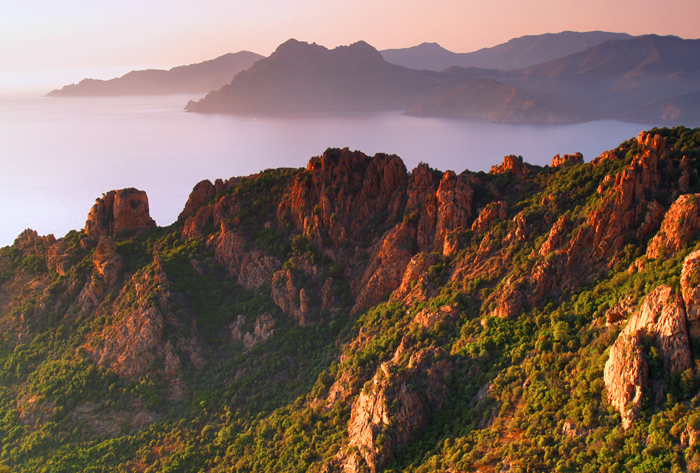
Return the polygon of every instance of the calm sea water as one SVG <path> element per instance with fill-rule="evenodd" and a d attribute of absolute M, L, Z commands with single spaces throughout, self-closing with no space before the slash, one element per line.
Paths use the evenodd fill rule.
<path fill-rule="evenodd" d="M 319 155 L 328 147 L 347 147 L 371 154 L 382 152 L 400 155 L 409 170 L 422 161 L 442 170 L 487 170 L 508 154 L 522 155 L 527 162 L 544 165 L 556 154 L 582 152 L 586 161 L 653 126 L 606 121 L 572 125 L 499 125 L 483 122 L 405 117 L 396 112 L 326 116 L 318 115 L 248 116 L 201 115 L 182 112 L 190 96 L 92 98 L 44 98 L 36 91 L 0 92 L 0 246 L 12 244 L 17 235 L 26 228 L 61 237 L 70 230 L 82 228 L 89 210 L 97 197 L 112 189 L 135 187 L 148 192 L 152 218 L 161 226 L 175 221 L 194 185 L 201 180 L 246 175 L 268 168 L 305 166 L 310 157 Z"/>

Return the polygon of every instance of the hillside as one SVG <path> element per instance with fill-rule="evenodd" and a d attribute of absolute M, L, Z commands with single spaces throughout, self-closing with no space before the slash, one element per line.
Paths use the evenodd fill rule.
<path fill-rule="evenodd" d="M 505 43 L 496 46 L 467 53 L 455 53 L 443 48 L 438 43 L 423 43 L 417 46 L 406 48 L 382 50 L 381 54 L 387 62 L 414 69 L 441 71 L 451 66 L 472 67 L 510 71 L 528 67 L 584 50 L 606 41 L 633 38 L 627 34 L 596 31 L 590 32 L 576 32 L 567 31 L 559 33 L 550 33 L 539 35 L 530 35 L 512 39 Z"/>
<path fill-rule="evenodd" d="M 319 110 L 396 109 L 400 110 L 436 99 L 464 80 L 449 77 L 443 79 L 438 73 L 413 70 L 387 63 L 376 49 L 363 41 L 329 50 L 322 46 L 291 39 L 278 47 L 274 53 L 235 77 L 232 82 L 219 90 L 213 91 L 197 102 L 189 101 L 185 110 L 202 113 Z"/>
<path fill-rule="evenodd" d="M 675 37 L 649 35 L 626 40 L 612 40 L 564 57 L 513 72 L 489 75 L 503 85 L 497 87 L 492 83 L 487 92 L 475 82 L 449 92 L 438 100 L 409 110 L 407 114 L 421 116 L 478 117 L 497 122 L 518 123 L 561 123 L 608 119 L 648 123 L 700 123 L 700 114 L 694 100 L 700 86 L 700 40 L 685 40 Z"/>
<path fill-rule="evenodd" d="M 53 97 L 82 96 L 148 95 L 191 93 L 204 93 L 213 89 L 217 89 L 230 82 L 234 75 L 243 70 L 247 69 L 264 56 L 246 51 L 230 53 L 211 60 L 200 63 L 175 67 L 169 70 L 148 70 L 132 71 L 121 77 L 108 80 L 85 79 L 76 84 L 72 84 L 49 92 L 46 96 Z"/>
<path fill-rule="evenodd" d="M 89 210 L 85 228 L 58 239 L 26 229 L 12 246 L 0 249 L 0 463 L 15 472 L 243 472 L 696 471 L 700 461 L 700 176 L 700 129 L 677 128 L 646 131 L 585 164 L 580 153 L 554 157 L 551 166 L 538 167 L 510 155 L 488 173 L 438 171 L 423 163 L 409 172 L 398 156 L 329 148 L 303 169 L 274 169 L 252 175 L 196 184 L 176 224 L 158 228 L 150 217 L 146 193 L 133 188 L 107 192 Z"/>
<path fill-rule="evenodd" d="M 626 116 L 639 105 L 698 91 L 700 80 L 700 40 L 684 40 L 676 37 L 649 35 L 622 41 L 609 41 L 581 52 L 518 71 L 528 76 L 527 85 L 521 85 L 530 90 L 560 94 L 596 107 L 598 114 L 604 117 L 613 119 Z M 683 117 L 697 122 L 700 116 Z"/>
<path fill-rule="evenodd" d="M 472 81 L 448 93 L 433 103 L 423 105 L 407 110 L 404 114 L 409 116 L 465 118 L 488 120 L 495 123 L 572 123 L 585 121 L 586 116 L 583 110 L 571 107 L 557 99 L 530 92 L 508 85 L 503 84 L 491 79 L 482 79 Z"/>

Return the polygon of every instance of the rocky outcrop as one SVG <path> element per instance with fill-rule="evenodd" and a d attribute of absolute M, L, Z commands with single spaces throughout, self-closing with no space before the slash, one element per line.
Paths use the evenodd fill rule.
<path fill-rule="evenodd" d="M 348 427 L 348 447 L 338 454 L 336 465 L 345 472 L 357 473 L 365 471 L 376 472 L 398 451 L 414 439 L 426 422 L 426 412 L 421 396 L 428 401 L 433 409 L 440 409 L 446 397 L 447 389 L 442 378 L 453 369 L 444 358 L 445 354 L 442 350 L 424 349 L 411 353 L 411 344 L 405 336 L 391 359 L 381 364 L 372 379 L 368 381 L 352 405 L 351 418 Z M 450 317 L 454 309 L 446 306 L 440 309 L 440 317 Z M 424 316 L 431 320 L 435 317 L 422 314 L 415 323 L 421 324 Z"/>
<path fill-rule="evenodd" d="M 700 430 L 692 427 L 691 425 L 688 425 L 685 430 L 681 434 L 680 439 L 680 443 L 682 447 L 686 448 L 688 447 L 692 447 L 698 443 L 698 439 L 700 439 Z"/>
<path fill-rule="evenodd" d="M 629 429 L 640 412 L 643 394 L 643 390 L 647 387 L 648 367 L 643 345 L 643 333 L 636 333 L 631 334 L 624 330 L 610 349 L 610 356 L 605 366 L 604 377 L 609 402 L 621 413 L 623 429 Z"/>
<path fill-rule="evenodd" d="M 425 412 L 418 396 L 406 379 L 392 372 L 392 363 L 383 363 L 374 377 L 365 387 L 353 404 L 350 422 L 348 427 L 349 447 L 356 447 L 356 452 L 351 453 L 345 461 L 344 472 L 360 472 L 365 464 L 374 473 L 389 459 L 394 451 L 404 446 L 412 439 L 414 434 L 425 423 Z"/>
<path fill-rule="evenodd" d="M 551 162 L 551 167 L 558 167 L 563 166 L 569 164 L 573 165 L 578 164 L 583 164 L 584 161 L 583 156 L 580 152 L 577 152 L 572 155 L 566 154 L 563 157 L 558 154 L 554 156 Z"/>
<path fill-rule="evenodd" d="M 244 331 L 248 321 L 245 315 L 239 314 L 236 320 L 229 325 L 231 332 L 231 337 L 234 343 L 242 344 L 247 351 L 256 345 L 265 341 L 274 334 L 275 321 L 269 313 L 265 313 L 256 317 L 253 329 L 252 331 Z"/>
<path fill-rule="evenodd" d="M 397 221 L 403 210 L 402 191 L 408 178 L 404 164 L 397 156 L 379 154 L 372 158 L 360 153 L 346 150 L 329 149 L 322 156 L 310 159 L 305 171 L 299 173 L 295 181 L 279 204 L 277 215 L 281 226 L 288 219 L 305 235 L 321 246 L 325 236 L 337 247 L 350 242 L 362 241 L 376 232 L 377 222 L 392 223 Z"/>
<path fill-rule="evenodd" d="M 452 171 L 446 171 L 443 176 L 436 193 L 437 207 L 437 218 L 433 250 L 448 255 L 455 253 L 459 245 L 457 232 L 467 230 L 472 217 L 472 202 L 473 192 L 469 180 L 463 175 L 458 176 Z"/>
<path fill-rule="evenodd" d="M 114 286 L 117 280 L 119 271 L 123 266 L 123 258 L 117 251 L 117 247 L 111 237 L 107 236 L 101 237 L 92 257 L 93 263 L 96 270 L 104 279 L 108 286 Z"/>
<path fill-rule="evenodd" d="M 294 318 L 299 324 L 303 326 L 308 324 L 309 306 L 310 301 L 306 292 L 303 288 L 299 289 L 295 284 L 296 278 L 293 272 L 287 268 L 274 273 L 272 281 L 272 298 L 275 303 L 285 314 Z"/>
<path fill-rule="evenodd" d="M 275 271 L 280 265 L 280 261 L 276 258 L 265 254 L 259 250 L 253 250 L 249 242 L 240 234 L 229 229 L 222 221 L 220 233 L 211 237 L 207 242 L 207 247 L 213 249 L 215 254 L 215 259 L 224 269 L 227 275 L 236 279 L 238 283 L 247 289 L 257 288 L 266 283 L 270 283 Z"/>
<path fill-rule="evenodd" d="M 35 230 L 25 229 L 15 240 L 13 247 L 20 251 L 23 256 L 28 256 L 35 257 L 39 259 L 44 259 L 48 248 L 52 246 L 56 241 L 55 237 L 51 234 L 47 236 L 39 236 Z"/>
<path fill-rule="evenodd" d="M 624 429 L 629 428 L 638 415 L 645 390 L 649 389 L 647 379 L 649 375 L 644 346 L 644 337 L 648 336 L 660 355 L 665 370 L 669 372 L 682 372 L 691 366 L 691 355 L 686 324 L 686 318 L 682 297 L 667 286 L 659 286 L 649 294 L 640 308 L 630 319 L 627 325 L 610 350 L 610 356 L 605 366 L 604 376 L 609 402 L 621 413 Z"/>
<path fill-rule="evenodd" d="M 196 184 L 189 196 L 187 201 L 183 210 L 179 215 L 178 220 L 187 218 L 193 215 L 211 199 L 216 195 L 216 190 L 215 185 L 208 180 L 203 180 Z"/>
<path fill-rule="evenodd" d="M 481 234 L 491 229 L 491 228 L 498 220 L 502 220 L 506 218 L 507 203 L 504 200 L 490 203 L 480 211 L 478 216 L 471 226 L 471 230 L 476 233 Z"/>
<path fill-rule="evenodd" d="M 520 175 L 524 175 L 528 173 L 527 165 L 523 161 L 522 156 L 509 155 L 504 157 L 502 164 L 492 166 L 490 170 L 490 174 L 496 174 L 511 173 L 516 176 Z"/>
<path fill-rule="evenodd" d="M 403 223 L 388 232 L 386 236 L 379 242 L 373 250 L 363 276 L 358 285 L 359 290 L 355 305 L 351 311 L 351 315 L 355 315 L 379 302 L 400 286 L 406 269 L 413 256 L 412 242 L 415 237 L 415 230 L 406 223 Z"/>
<path fill-rule="evenodd" d="M 689 335 L 694 338 L 700 338 L 700 250 L 692 253 L 685 258 L 683 265 L 680 282 L 681 293 L 685 305 Z"/>
<path fill-rule="evenodd" d="M 156 256 L 153 265 L 147 269 L 136 274 L 124 287 L 113 303 L 114 314 L 121 315 L 114 323 L 106 325 L 101 333 L 96 333 L 84 347 L 96 364 L 113 369 L 119 376 L 129 379 L 136 379 L 149 372 L 156 370 L 161 371 L 170 384 L 170 396 L 174 399 L 179 399 L 185 394 L 179 374 L 183 354 L 188 356 L 188 361 L 197 369 L 204 363 L 196 334 L 196 326 L 192 320 L 191 336 L 165 337 L 166 325 L 176 329 L 181 323 L 173 313 L 169 282 L 160 259 Z"/>
<path fill-rule="evenodd" d="M 632 297 L 628 297 L 613 306 L 607 310 L 605 316 L 607 326 L 612 325 L 622 321 L 626 321 L 629 316 L 636 310 L 636 301 L 634 301 Z"/>
<path fill-rule="evenodd" d="M 655 200 L 653 200 L 648 205 L 644 220 L 637 231 L 636 235 L 637 239 L 642 240 L 658 229 L 663 220 L 666 210 L 662 205 Z"/>
<path fill-rule="evenodd" d="M 84 229 L 85 233 L 93 237 L 112 236 L 125 232 L 137 231 L 156 226 L 154 220 L 150 217 L 148 199 L 145 192 L 132 188 L 128 188 L 109 192 L 97 199 L 95 204 L 90 211 Z"/>
<path fill-rule="evenodd" d="M 569 287 L 582 277 L 597 274 L 615 261 L 614 257 L 624 246 L 626 237 L 633 236 L 646 217 L 646 207 L 650 201 L 648 196 L 653 194 L 659 187 L 661 176 L 659 169 L 659 159 L 665 148 L 664 138 L 660 135 L 653 135 L 642 132 L 637 139 L 641 151 L 634 156 L 632 163 L 616 174 L 614 182 L 604 193 L 600 203 L 589 215 L 586 220 L 586 225 L 581 225 L 573 232 L 567 251 L 566 268 L 562 277 L 562 287 Z"/>
<path fill-rule="evenodd" d="M 564 242 L 567 231 L 567 225 L 570 221 L 566 213 L 565 215 L 560 216 L 551 229 L 547 239 L 540 248 L 539 253 L 541 256 L 545 256 L 549 253 L 560 247 Z"/>
<path fill-rule="evenodd" d="M 438 262 L 438 258 L 431 253 L 419 253 L 412 257 L 405 269 L 400 285 L 391 295 L 392 299 L 402 299 L 407 298 L 413 291 L 416 284 L 423 285 L 427 284 L 428 275 L 427 270 Z"/>
<path fill-rule="evenodd" d="M 517 283 L 514 279 L 509 279 L 501 290 L 497 293 L 495 298 L 496 302 L 496 306 L 490 315 L 495 317 L 504 318 L 513 318 L 519 314 L 523 308 L 526 301 L 525 297 L 521 291 L 517 289 Z"/>
<path fill-rule="evenodd" d="M 700 230 L 700 194 L 684 194 L 677 199 L 665 215 L 659 231 L 649 244 L 646 253 L 647 257 L 654 259 L 671 257 L 687 243 L 695 238 Z"/>

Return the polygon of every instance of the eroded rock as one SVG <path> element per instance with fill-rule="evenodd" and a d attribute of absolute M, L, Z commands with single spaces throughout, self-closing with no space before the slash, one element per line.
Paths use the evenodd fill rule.
<path fill-rule="evenodd" d="M 551 167 L 558 167 L 570 164 L 572 165 L 579 164 L 583 164 L 584 161 L 583 156 L 580 152 L 577 152 L 572 155 L 566 154 L 563 157 L 558 154 L 554 156 L 551 163 Z"/>
<path fill-rule="evenodd" d="M 97 200 L 88 215 L 84 230 L 86 234 L 93 237 L 108 236 L 113 236 L 122 232 L 137 231 L 156 226 L 154 220 L 150 217 L 148 199 L 145 192 L 134 188 L 109 191 Z"/>
<path fill-rule="evenodd" d="M 659 286 L 649 294 L 640 308 L 630 319 L 627 325 L 611 348 L 609 358 L 605 365 L 604 379 L 608 393 L 608 400 L 621 414 L 624 428 L 628 429 L 639 413 L 644 392 L 649 388 L 647 381 L 649 375 L 644 346 L 644 337 L 648 336 L 660 354 L 665 370 L 681 372 L 691 367 L 691 356 L 686 325 L 686 317 L 682 299 L 669 286 Z"/>
<path fill-rule="evenodd" d="M 665 215 L 659 231 L 649 244 L 646 253 L 647 257 L 654 259 L 662 257 L 666 258 L 672 256 L 687 243 L 696 237 L 700 228 L 700 194 L 686 194 L 679 196 Z"/>

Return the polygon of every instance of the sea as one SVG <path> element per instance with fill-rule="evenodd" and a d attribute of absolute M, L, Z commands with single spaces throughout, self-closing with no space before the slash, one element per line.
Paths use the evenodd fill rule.
<path fill-rule="evenodd" d="M 183 108 L 189 100 L 201 97 L 182 95 L 109 97 L 105 98 L 50 98 L 42 96 L 49 90 L 8 88 L 0 90 L 0 247 L 11 245 L 23 230 L 30 228 L 42 235 L 51 234 L 59 238 L 71 230 L 83 228 L 87 214 L 96 199 L 109 190 L 133 187 L 147 191 L 152 216 L 161 227 L 173 223 L 183 208 L 194 185 L 201 180 L 249 175 L 268 168 L 304 167 L 311 157 L 320 155 L 328 148 L 348 148 L 372 155 L 381 152 L 400 156 L 410 171 L 422 161 L 439 170 L 487 171 L 509 154 L 521 155 L 527 163 L 548 165 L 554 155 L 581 152 L 588 161 L 654 125 L 603 121 L 563 125 L 507 125 L 465 120 L 407 117 L 396 111 L 351 113 L 347 114 L 209 115 L 186 113 Z"/>

